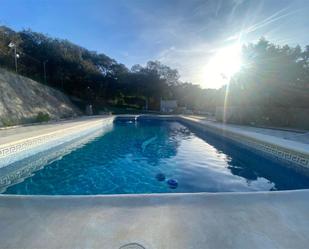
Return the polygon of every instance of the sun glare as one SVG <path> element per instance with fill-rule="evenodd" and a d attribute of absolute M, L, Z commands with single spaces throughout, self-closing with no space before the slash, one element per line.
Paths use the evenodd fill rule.
<path fill-rule="evenodd" d="M 210 88 L 219 88 L 225 84 L 229 83 L 232 76 L 240 70 L 241 66 L 241 44 L 236 44 L 231 46 L 220 49 L 209 62 L 206 66 L 205 73 L 205 81 L 206 85 Z"/>

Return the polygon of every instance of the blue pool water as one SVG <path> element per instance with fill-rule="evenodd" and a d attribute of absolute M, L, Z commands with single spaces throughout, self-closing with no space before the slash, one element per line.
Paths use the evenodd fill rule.
<path fill-rule="evenodd" d="M 5 194 L 44 194 L 48 195 L 109 194 L 158 193 L 193 192 L 263 191 L 309 188 L 309 178 L 279 163 L 213 134 L 202 133 L 188 128 L 178 122 L 153 120 L 141 120 L 137 122 L 125 120 L 115 122 L 112 130 L 104 135 L 98 137 L 80 148 L 74 150 L 60 158 L 51 162 L 21 182 L 7 188 Z"/>

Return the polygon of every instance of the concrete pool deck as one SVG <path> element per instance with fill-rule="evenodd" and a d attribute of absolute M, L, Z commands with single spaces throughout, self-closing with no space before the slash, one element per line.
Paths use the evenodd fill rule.
<path fill-rule="evenodd" d="M 184 249 L 225 248 L 290 248 L 297 249 L 308 248 L 309 242 L 309 190 L 239 193 L 217 193 L 169 194 L 97 196 L 22 196 L 0 195 L 0 248 L 96 248 L 117 249 L 126 244 L 137 243 L 147 249 L 176 248 Z M 0 147 L 27 139 L 80 126 L 86 126 L 107 118 L 101 116 L 80 118 L 75 120 L 31 126 L 19 127 L 7 129 L 0 129 Z M 203 125 L 225 128 L 261 139 L 269 139 L 273 142 L 279 142 L 283 146 L 309 154 L 309 145 L 302 137 L 299 141 L 292 138 L 295 134 L 272 130 L 241 126 L 225 125 L 201 119 Z M 198 120 L 195 116 L 189 118 Z"/>
<path fill-rule="evenodd" d="M 0 128 L 0 146 L 3 146 L 8 143 L 13 143 L 19 140 L 26 139 L 33 137 L 38 136 L 57 131 L 67 129 L 81 125 L 85 125 L 104 119 L 110 116 L 87 116 L 85 117 L 81 117 L 74 119 L 68 120 L 64 120 L 56 122 L 55 121 L 41 124 L 37 124 L 21 126 Z"/>
<path fill-rule="evenodd" d="M 196 119 L 206 123 L 210 123 L 227 127 L 229 127 L 243 130 L 244 131 L 252 132 L 262 134 L 276 137 L 301 143 L 308 144 L 309 144 L 309 131 L 303 130 L 284 129 L 282 128 L 272 128 L 248 126 L 232 124 L 227 124 L 225 125 L 212 119 L 206 117 L 196 116 L 187 116 L 190 118 Z"/>
<path fill-rule="evenodd" d="M 309 240 L 309 190 L 301 191 L 264 192 L 254 193 L 224 193 L 212 194 L 208 193 L 182 194 L 123 195 L 115 196 L 4 196 L 0 196 L 0 248 L 84 248 L 117 249 L 126 244 L 135 243 L 142 245 L 145 249 L 174 249 L 235 248 L 239 249 L 244 248 L 268 249 L 272 248 L 291 249 L 303 249 L 308 248 Z"/>

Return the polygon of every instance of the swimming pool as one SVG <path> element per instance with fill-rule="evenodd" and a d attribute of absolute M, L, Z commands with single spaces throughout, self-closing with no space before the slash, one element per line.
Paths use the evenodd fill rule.
<path fill-rule="evenodd" d="M 74 195 L 164 193 L 205 192 L 258 191 L 266 191 L 300 189 L 309 188 L 309 177 L 286 166 L 281 162 L 265 156 L 213 133 L 201 132 L 176 121 L 169 121 L 150 119 L 116 119 L 111 130 L 103 135 L 99 134 L 81 146 L 73 146 L 57 157 L 43 162 L 38 169 L 5 190 L 3 194 L 48 195 Z"/>

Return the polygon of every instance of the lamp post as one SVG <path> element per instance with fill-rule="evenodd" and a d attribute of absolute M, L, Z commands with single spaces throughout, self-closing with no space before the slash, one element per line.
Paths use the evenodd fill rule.
<path fill-rule="evenodd" d="M 44 62 L 43 60 L 43 65 L 44 75 L 44 79 L 45 85 L 47 83 L 46 70 L 46 64 L 48 61 L 49 60 L 45 60 Z"/>
<path fill-rule="evenodd" d="M 18 56 L 17 51 L 16 44 L 12 42 L 10 42 L 8 46 L 11 48 L 14 48 L 14 51 L 15 65 L 16 74 L 18 70 L 17 67 L 17 58 L 19 58 L 19 54 Z"/>

